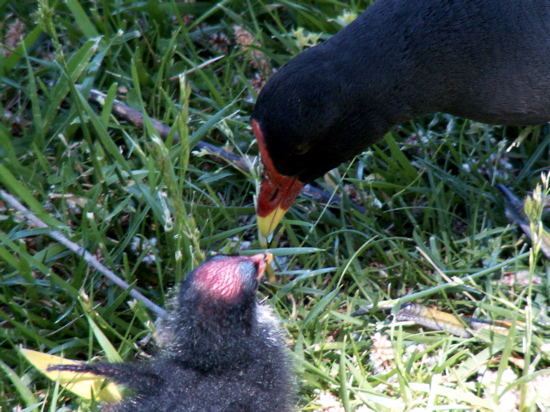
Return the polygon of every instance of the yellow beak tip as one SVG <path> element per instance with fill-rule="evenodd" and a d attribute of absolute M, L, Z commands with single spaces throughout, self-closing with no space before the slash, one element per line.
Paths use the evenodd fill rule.
<path fill-rule="evenodd" d="M 278 207 L 266 216 L 262 217 L 257 215 L 257 221 L 260 238 L 260 243 L 264 240 L 267 244 L 268 237 L 272 234 L 279 223 L 285 214 L 287 210 L 280 207 Z"/>

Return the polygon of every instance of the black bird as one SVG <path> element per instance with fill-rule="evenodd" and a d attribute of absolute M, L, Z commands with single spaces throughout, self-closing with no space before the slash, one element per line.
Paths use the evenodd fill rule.
<path fill-rule="evenodd" d="M 210 258 L 189 274 L 181 286 L 176 305 L 170 317 L 167 334 L 172 337 L 169 346 L 153 361 L 137 363 L 104 363 L 50 366 L 49 370 L 84 372 L 104 376 L 131 389 L 134 393 L 124 401 L 106 408 L 112 412 L 262 412 L 284 412 L 293 410 L 293 378 L 289 359 L 282 335 L 279 330 L 277 321 L 267 306 L 259 304 L 256 296 L 259 281 L 272 257 L 268 254 L 259 254 L 251 257 L 220 255 Z"/>
<path fill-rule="evenodd" d="M 257 205 L 258 223 L 261 234 L 266 237 L 273 231 L 304 185 L 345 161 L 350 159 L 378 140 L 394 126 L 422 114 L 444 112 L 486 123 L 506 125 L 532 125 L 550 121 L 550 0 L 378 0 L 357 19 L 327 41 L 301 53 L 274 74 L 259 95 L 251 120 L 264 164 L 264 174 Z"/>

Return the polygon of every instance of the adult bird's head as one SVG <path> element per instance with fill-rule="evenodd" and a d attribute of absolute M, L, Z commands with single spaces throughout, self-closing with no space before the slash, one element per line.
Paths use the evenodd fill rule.
<path fill-rule="evenodd" d="M 346 76 L 337 76 L 328 68 L 317 62 L 322 56 L 323 44 L 300 54 L 275 73 L 261 91 L 251 117 L 251 123 L 259 148 L 264 167 L 260 190 L 257 201 L 258 228 L 262 237 L 267 238 L 273 231 L 305 185 L 358 154 L 367 146 L 384 134 L 386 125 L 375 110 L 368 110 L 374 102 L 359 102 L 357 93 Z M 318 67 L 317 72 L 303 69 L 311 66 Z"/>
<path fill-rule="evenodd" d="M 256 120 L 252 120 L 253 130 L 258 142 L 260 153 L 264 166 L 262 180 L 257 202 L 257 218 L 260 235 L 266 238 L 273 232 L 280 221 L 292 204 L 304 186 L 297 178 L 283 175 L 276 170 L 266 145 L 260 125 Z"/>

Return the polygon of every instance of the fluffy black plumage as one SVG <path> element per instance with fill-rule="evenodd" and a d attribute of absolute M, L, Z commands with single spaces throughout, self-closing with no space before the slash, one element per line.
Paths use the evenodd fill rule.
<path fill-rule="evenodd" d="M 267 256 L 262 254 L 250 257 L 221 255 L 210 258 L 189 274 L 181 286 L 176 306 L 172 313 L 165 332 L 172 340 L 165 350 L 154 361 L 138 363 L 104 363 L 77 365 L 56 365 L 48 369 L 91 373 L 104 376 L 133 390 L 133 395 L 121 402 L 105 409 L 112 412 L 179 412 L 278 412 L 292 411 L 293 397 L 293 379 L 288 355 L 277 322 L 268 307 L 259 304 L 256 295 L 259 280 L 265 269 Z"/>
<path fill-rule="evenodd" d="M 268 167 L 272 164 L 271 176 L 283 175 L 306 183 L 322 175 L 342 162 L 349 160 L 382 137 L 391 127 L 419 115 L 440 111 L 486 123 L 509 125 L 541 124 L 550 120 L 550 2 L 546 0 L 378 0 L 358 18 L 326 42 L 301 53 L 274 74 L 259 95 L 251 120 L 257 123 L 257 137 L 266 146 L 262 155 Z M 265 190 L 265 198 L 275 197 L 275 190 Z"/>

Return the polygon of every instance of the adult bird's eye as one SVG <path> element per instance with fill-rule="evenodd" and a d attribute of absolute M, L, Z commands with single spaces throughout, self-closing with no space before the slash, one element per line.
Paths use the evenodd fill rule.
<path fill-rule="evenodd" d="M 302 155 L 309 151 L 311 147 L 310 145 L 297 145 L 299 146 L 295 146 L 292 150 L 292 153 L 298 155 Z"/>

